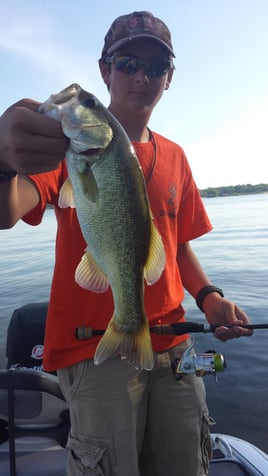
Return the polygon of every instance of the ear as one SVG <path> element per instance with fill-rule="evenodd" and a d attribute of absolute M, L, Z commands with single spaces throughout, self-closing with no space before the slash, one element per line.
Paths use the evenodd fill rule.
<path fill-rule="evenodd" d="M 172 80 L 174 69 L 172 69 L 168 71 L 168 73 L 166 81 L 165 90 L 168 90 Z"/>
<path fill-rule="evenodd" d="M 99 61 L 99 67 L 101 74 L 102 77 L 105 84 L 109 87 L 110 81 L 110 71 L 111 65 L 108 64 L 100 60 Z"/>

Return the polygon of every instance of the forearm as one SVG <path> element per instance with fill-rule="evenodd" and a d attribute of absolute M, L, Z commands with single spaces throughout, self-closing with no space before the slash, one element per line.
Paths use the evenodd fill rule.
<path fill-rule="evenodd" d="M 208 317 L 210 314 L 210 309 L 212 309 L 212 315 L 214 314 L 214 310 L 222 296 L 221 295 L 215 286 L 211 286 L 211 282 L 205 272 L 189 243 L 185 243 L 178 246 L 178 263 L 184 288 L 196 299 L 198 295 L 197 305 Z M 201 290 L 202 296 L 199 294 Z"/>
<path fill-rule="evenodd" d="M 14 215 L 15 205 L 17 201 L 16 197 L 17 195 L 16 191 L 17 189 L 17 176 L 11 180 L 7 182 L 0 184 L 0 228 L 3 229 L 12 227 L 16 222 Z"/>
<path fill-rule="evenodd" d="M 252 335 L 252 331 L 238 326 L 242 323 L 249 323 L 249 319 L 245 312 L 234 303 L 223 297 L 217 292 L 214 292 L 207 294 L 202 303 L 202 308 L 209 323 L 213 323 L 224 324 L 215 330 L 215 336 L 220 340 L 225 341 L 236 337 Z M 179 245 L 177 258 L 183 285 L 191 295 L 195 298 L 200 290 L 205 286 L 211 285 L 210 281 L 194 253 L 189 243 L 186 243 Z M 224 323 L 233 325 L 233 328 L 225 328 Z"/>
<path fill-rule="evenodd" d="M 191 247 L 189 243 L 184 243 L 179 245 L 178 250 L 177 259 L 181 277 L 183 285 L 188 292 L 195 298 L 200 289 L 205 286 L 211 284 L 211 283 Z"/>
<path fill-rule="evenodd" d="M 18 220 L 35 207 L 39 202 L 39 195 L 34 185 L 25 177 L 17 176 L 8 181 L 0 184 L 0 229 L 5 229 L 10 228 L 16 224 Z"/>

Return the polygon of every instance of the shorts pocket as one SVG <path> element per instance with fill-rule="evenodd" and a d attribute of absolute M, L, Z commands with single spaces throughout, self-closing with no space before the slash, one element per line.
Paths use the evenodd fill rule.
<path fill-rule="evenodd" d="M 71 476 L 111 476 L 111 468 L 110 447 L 109 442 L 92 440 L 82 441 L 70 435 L 66 448 L 68 452 L 67 474 Z"/>
<path fill-rule="evenodd" d="M 212 457 L 212 444 L 211 440 L 210 429 L 209 430 L 210 425 L 214 423 L 213 419 L 210 418 L 208 412 L 204 412 L 202 419 L 201 432 L 201 448 L 202 462 L 205 476 L 206 475 L 208 474 L 209 464 Z"/>
<path fill-rule="evenodd" d="M 80 387 L 81 383 L 88 371 L 88 366 L 91 361 L 89 360 L 87 361 L 82 361 L 78 363 L 68 367 L 58 370 L 57 372 L 61 389 L 64 396 L 66 400 L 70 405 Z"/>

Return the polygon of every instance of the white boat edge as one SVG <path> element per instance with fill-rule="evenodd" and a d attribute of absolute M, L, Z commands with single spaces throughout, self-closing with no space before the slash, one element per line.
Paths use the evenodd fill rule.
<path fill-rule="evenodd" d="M 235 461 L 240 464 L 242 468 L 246 470 L 250 476 L 268 476 L 268 455 L 263 451 L 251 443 L 238 437 L 217 433 L 212 433 L 211 435 L 213 446 L 214 455 L 211 466 L 213 467 L 213 460 L 215 464 L 220 460 L 225 461 L 223 460 Z"/>

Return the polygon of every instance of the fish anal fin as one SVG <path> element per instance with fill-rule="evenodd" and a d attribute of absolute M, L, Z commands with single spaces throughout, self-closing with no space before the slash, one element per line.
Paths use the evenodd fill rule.
<path fill-rule="evenodd" d="M 75 281 L 83 288 L 97 293 L 101 293 L 107 291 L 109 287 L 109 284 L 107 276 L 99 267 L 91 253 L 87 249 L 76 269 L 75 274 Z"/>
<path fill-rule="evenodd" d="M 159 232 L 153 222 L 151 220 L 151 236 L 148 256 L 145 264 L 144 271 L 144 276 L 147 284 L 151 285 L 158 281 L 165 267 L 165 252 L 163 243 L 162 238 Z"/>
<path fill-rule="evenodd" d="M 60 190 L 58 204 L 60 208 L 66 208 L 68 207 L 75 208 L 74 198 L 72 185 L 70 180 L 68 177 L 63 184 Z"/>
<path fill-rule="evenodd" d="M 97 347 L 94 358 L 94 362 L 97 366 L 110 358 L 115 357 L 115 355 L 119 355 L 129 363 L 134 365 L 138 369 L 152 370 L 154 363 L 154 357 L 151 342 L 150 334 L 147 322 L 138 333 L 126 333 L 118 329 L 115 323 L 114 315 Z"/>

